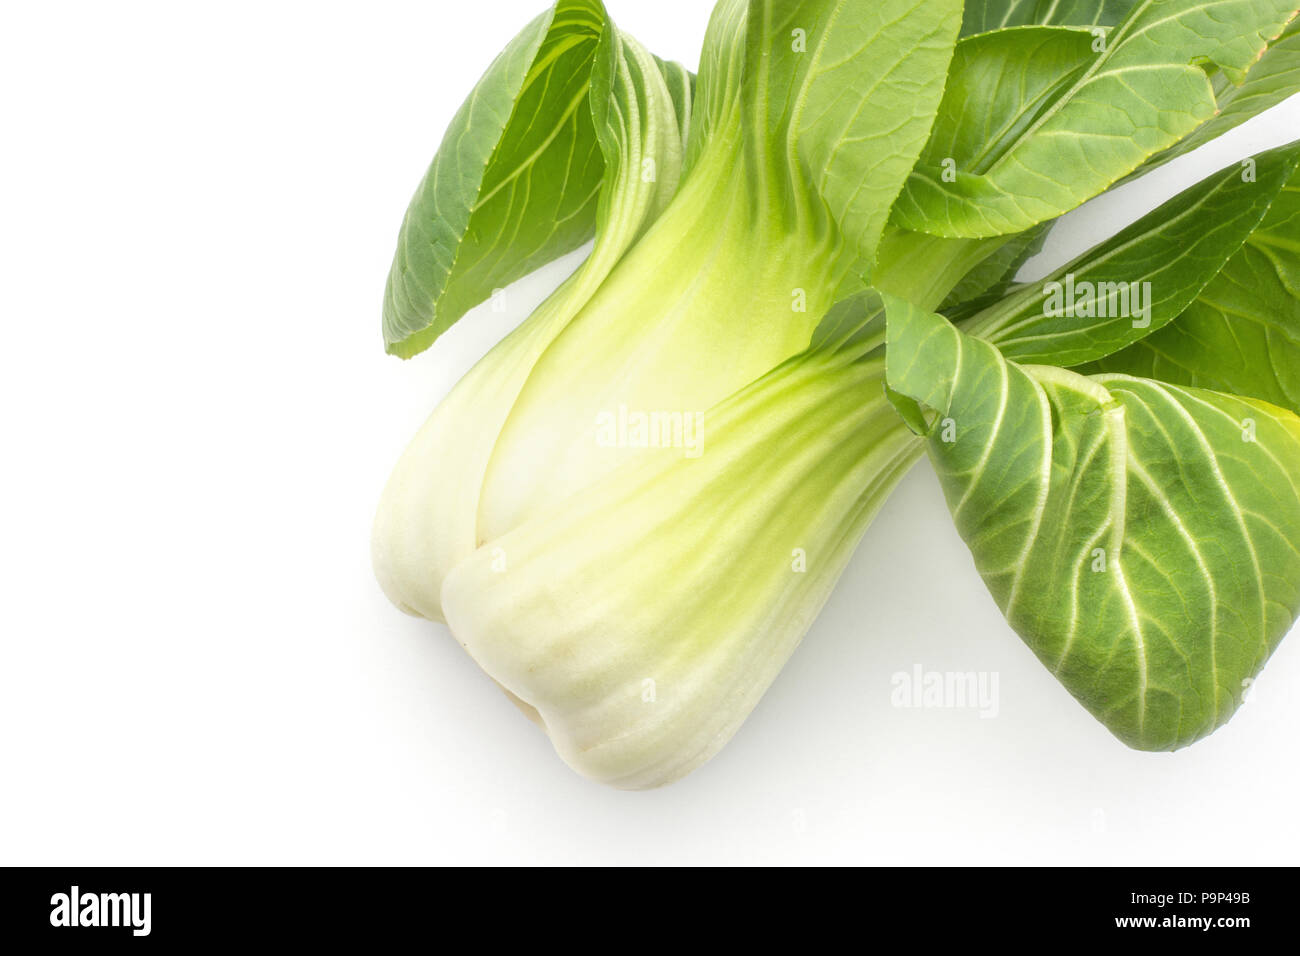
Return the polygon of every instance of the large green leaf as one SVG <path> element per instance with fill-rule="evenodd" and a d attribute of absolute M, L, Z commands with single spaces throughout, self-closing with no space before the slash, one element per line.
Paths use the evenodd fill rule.
<path fill-rule="evenodd" d="M 1216 114 L 1177 144 L 1145 163 L 1142 169 L 1147 170 L 1201 146 L 1300 91 L 1300 17 L 1296 17 L 1250 69 L 1244 83 L 1237 85 L 1218 73 L 1212 78 L 1218 106 Z M 1139 0 L 967 0 L 961 36 L 1024 25 L 1059 25 L 1109 28 L 1119 23 Z"/>
<path fill-rule="evenodd" d="M 1007 27 L 1038 24 L 1043 25 L 1097 26 L 1108 27 L 1119 23 L 1138 0 L 967 0 L 965 6 L 962 35 L 966 36 Z"/>
<path fill-rule="evenodd" d="M 528 25 L 493 62 L 449 125 L 439 149 L 405 216 L 385 295 L 383 323 L 387 351 L 408 358 L 426 348 L 469 309 L 488 298 L 492 292 L 589 240 L 594 228 L 603 164 L 588 101 L 589 78 L 606 15 L 600 0 L 562 0 Z"/>
<path fill-rule="evenodd" d="M 1278 197 L 1262 223 L 1216 277 L 1177 320 L 1160 331 L 1090 367 L 1088 371 L 1112 371 L 1140 375 L 1170 383 L 1215 389 L 1250 396 L 1300 413 L 1300 174 L 1296 174 Z"/>
<path fill-rule="evenodd" d="M 1245 167 L 1236 163 L 1202 180 L 1043 280 L 1025 286 L 984 310 L 963 326 L 967 332 L 997 345 L 1006 356 L 1017 361 L 1072 367 L 1114 353 L 1169 324 L 1186 309 L 1257 228 L 1300 162 L 1300 143 L 1259 154 Z"/>
<path fill-rule="evenodd" d="M 1273 41 L 1258 62 L 1250 68 L 1244 83 L 1236 86 L 1221 76 L 1216 82 L 1218 109 L 1216 114 L 1179 143 L 1146 164 L 1146 168 L 1151 168 L 1201 146 L 1300 91 L 1300 16 L 1291 21 L 1280 37 Z"/>
<path fill-rule="evenodd" d="M 1215 92 L 1202 64 L 1214 65 L 1232 82 L 1241 82 L 1252 64 L 1295 13 L 1293 0 L 1141 0 L 1124 20 L 1102 39 L 1078 30 L 1074 48 L 1068 45 L 1069 28 L 1023 27 L 963 39 L 950 72 L 944 107 L 930 147 L 911 175 L 895 209 L 893 221 L 906 228 L 952 237 L 983 237 L 1020 232 L 1078 206 L 1200 126 L 1217 112 Z M 997 119 L 988 126 L 994 140 L 976 136 L 985 114 Z M 1085 40 L 1100 49 L 1085 61 L 1077 45 Z M 1018 105 L 1008 123 L 1008 103 Z"/>
<path fill-rule="evenodd" d="M 606 34 L 606 16 L 601 0 L 561 0 L 518 35 L 488 69 L 450 124 L 439 149 L 405 216 L 385 294 L 382 326 L 388 351 L 406 358 L 421 352 L 473 307 L 499 289 L 587 241 L 621 207 L 610 186 L 627 172 L 605 169 L 612 150 L 625 159 L 638 149 L 635 139 L 627 152 L 610 140 L 608 109 L 619 109 L 610 89 L 622 83 L 645 85 L 639 76 L 613 77 L 612 69 L 639 69 L 640 58 L 624 59 Z M 690 116 L 691 77 L 682 67 L 652 59 L 645 69 L 659 71 L 669 91 L 667 115 L 650 119 L 679 127 L 679 141 Z M 681 158 L 670 158 L 655 174 L 677 177 Z M 636 115 L 612 120 L 635 128 Z M 590 88 L 599 82 L 604 86 L 592 96 Z"/>
<path fill-rule="evenodd" d="M 1140 749 L 1171 749 L 1192 743 L 1228 720 L 1246 688 L 1300 613 L 1300 419 L 1284 410 L 1248 399 L 1117 375 L 1088 378 L 1057 368 L 1016 365 L 991 346 L 896 298 L 888 307 L 888 380 L 891 387 L 937 411 L 928 448 L 957 525 L 990 591 L 1012 626 L 1069 691 L 1124 742 Z"/>
<path fill-rule="evenodd" d="M 947 71 L 960 23 L 961 0 L 931 0 L 919 5 L 913 0 L 807 0 L 798 4 L 771 0 L 749 0 L 746 47 L 744 101 L 752 161 L 761 178 L 758 187 L 761 203 L 783 195 L 798 197 L 810 190 L 824 204 L 856 259 L 871 265 L 892 205 L 926 141 L 943 91 L 936 79 Z M 796 205 L 787 212 L 808 229 L 811 212 Z"/>

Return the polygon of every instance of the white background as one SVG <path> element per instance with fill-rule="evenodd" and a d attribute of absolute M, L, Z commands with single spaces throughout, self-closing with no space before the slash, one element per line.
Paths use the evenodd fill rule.
<path fill-rule="evenodd" d="M 403 210 L 456 107 L 495 54 L 545 2 L 323 4 L 10 4 L 0 22 L 0 394 L 3 428 L 0 468 L 0 863 L 1011 863 L 1290 863 L 1300 856 L 1297 752 L 1300 639 L 1283 644 L 1238 717 L 1211 738 L 1175 755 L 1128 752 L 1072 700 L 1005 625 L 955 533 L 928 465 L 920 465 L 881 515 L 804 645 L 729 748 L 685 781 L 649 794 L 608 791 L 574 776 L 441 628 L 402 616 L 385 602 L 369 571 L 368 530 L 382 484 L 406 441 L 455 379 L 576 260 L 524 283 L 510 316 L 473 312 L 432 351 L 407 364 L 384 355 L 378 326 L 382 288 Z M 1216 145 L 1070 217 L 1045 257 L 1059 263 L 1217 167 L 1300 134 L 1300 101 L 1293 100 Z M 999 673 L 1000 714 L 892 708 L 890 676 L 919 664 L 928 669 Z M 709 5 L 701 0 L 609 1 L 616 19 L 660 54 L 695 65 Z"/>

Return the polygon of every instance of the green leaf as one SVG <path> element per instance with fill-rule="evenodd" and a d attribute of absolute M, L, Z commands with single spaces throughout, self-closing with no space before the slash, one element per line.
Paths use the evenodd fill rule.
<path fill-rule="evenodd" d="M 967 0 L 965 6 L 962 37 L 993 30 L 1025 25 L 1114 26 L 1127 14 L 1138 0 Z"/>
<path fill-rule="evenodd" d="M 963 326 L 967 332 L 997 345 L 1006 356 L 1017 361 L 1072 367 L 1112 354 L 1166 326 L 1179 316 L 1240 248 L 1261 221 L 1300 163 L 1300 143 L 1259 154 L 1246 164 L 1234 164 L 1202 180 L 1109 239 L 1054 272 L 1048 279 L 1027 285 L 984 310 Z"/>
<path fill-rule="evenodd" d="M 955 163 L 957 170 L 972 173 L 985 173 L 1040 114 L 1051 108 L 1096 60 L 1091 33 L 1074 27 L 1030 26 L 1004 30 L 963 40 L 956 47 L 948 84 L 930 139 L 920 162 L 924 165 L 939 167 L 947 160 Z"/>
<path fill-rule="evenodd" d="M 1141 169 L 1146 171 L 1197 148 L 1300 91 L 1300 17 L 1296 17 L 1250 69 L 1243 84 L 1235 85 L 1219 73 L 1212 77 L 1218 106 L 1216 114 L 1177 144 L 1147 161 Z M 1053 25 L 1109 28 L 1119 23 L 1136 4 L 1138 0 L 967 0 L 962 36 L 1023 25 Z"/>
<path fill-rule="evenodd" d="M 423 350 L 472 307 L 490 296 L 494 288 L 502 287 L 587 241 L 593 233 L 603 164 L 588 104 L 589 78 L 606 15 L 599 0 L 562 0 L 527 26 L 493 62 L 451 122 L 439 149 L 406 214 L 385 293 L 383 323 L 387 351 L 407 358 Z"/>
<path fill-rule="evenodd" d="M 1300 17 L 1293 19 L 1280 36 L 1272 42 L 1258 62 L 1249 71 L 1243 84 L 1237 86 L 1220 77 L 1216 85 L 1218 112 L 1179 143 L 1147 163 L 1144 168 L 1150 169 L 1199 147 L 1300 91 Z"/>
<path fill-rule="evenodd" d="M 1295 174 L 1275 201 L 1261 225 L 1175 322 L 1136 344 L 1089 367 L 1088 371 L 1111 371 L 1139 375 L 1174 384 L 1203 387 L 1250 396 L 1300 413 L 1300 174 Z"/>
<path fill-rule="evenodd" d="M 1175 749 L 1205 736 L 1232 716 L 1251 680 L 1300 615 L 1300 422 L 1289 412 L 1253 400 L 1117 375 L 1086 377 L 1057 368 L 1016 365 L 987 343 L 963 334 L 940 316 L 923 313 L 902 300 L 887 299 L 889 385 L 938 412 L 928 449 L 957 525 L 987 586 L 1011 625 L 1072 694 L 1127 745 L 1143 749 Z"/>
<path fill-rule="evenodd" d="M 1143 0 L 1103 39 L 1061 27 L 1021 27 L 968 38 L 960 42 L 932 143 L 912 174 L 894 211 L 895 224 L 948 237 L 982 237 L 1020 232 L 1080 205 L 1141 165 L 1149 157 L 1173 145 L 1216 113 L 1215 91 L 1201 64 L 1212 64 L 1233 82 L 1242 82 L 1248 69 L 1295 13 L 1293 0 Z M 985 115 L 996 118 L 982 142 L 972 135 Z M 1081 42 L 1095 43 L 1098 51 L 1085 63 Z"/>
<path fill-rule="evenodd" d="M 960 0 L 931 0 L 919 5 L 912 0 L 807 0 L 797 4 L 772 0 L 750 0 L 745 65 L 744 109 L 751 122 L 748 143 L 764 197 L 813 193 L 824 204 L 855 257 L 869 266 L 873 262 L 891 207 L 926 142 L 942 94 L 941 85 L 933 80 L 947 71 L 960 22 Z M 787 213 L 802 224 L 819 214 L 797 202 Z"/>
<path fill-rule="evenodd" d="M 406 213 L 385 295 L 382 327 L 388 352 L 408 358 L 424 350 L 470 309 L 499 289 L 583 244 L 618 215 L 635 216 L 618 193 L 618 183 L 627 182 L 630 170 L 607 165 L 652 160 L 669 188 L 657 188 L 661 209 L 680 175 L 682 139 L 690 117 L 691 76 L 682 67 L 646 57 L 624 57 L 599 0 L 561 0 L 518 35 L 489 68 L 452 121 L 431 166 Z M 657 93 L 665 87 L 650 116 L 619 116 L 618 90 L 645 86 L 652 70 Z M 634 130 L 642 121 L 656 123 L 656 140 L 644 148 L 636 137 L 622 142 L 614 127 Z M 655 149 L 670 149 L 670 155 L 655 156 Z"/>

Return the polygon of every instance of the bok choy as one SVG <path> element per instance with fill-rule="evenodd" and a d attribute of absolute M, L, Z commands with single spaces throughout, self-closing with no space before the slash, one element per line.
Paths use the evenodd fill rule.
<path fill-rule="evenodd" d="M 914 462 L 929 455 L 977 567 L 1011 626 L 1077 699 L 1129 746 L 1171 750 L 1206 735 L 1233 714 L 1247 685 L 1300 614 L 1300 206 L 1300 145 L 1269 151 L 1214 174 L 1040 283 L 1016 285 L 1016 273 L 1058 217 L 1122 180 L 1139 176 L 1300 89 L 1294 0 L 1081 0 L 1066 4 L 987 0 L 721 0 L 712 14 L 696 75 L 658 58 L 611 21 L 599 0 L 561 0 L 524 30 L 491 65 L 455 118 L 404 219 L 384 301 L 383 330 L 389 352 L 409 359 L 509 282 L 594 239 L 579 269 L 460 381 L 402 455 L 382 498 L 372 537 L 375 569 L 387 596 L 403 610 L 445 624 L 476 661 L 549 735 L 562 758 L 585 776 L 626 789 L 667 784 L 707 760 L 735 733 L 806 632 L 882 503 Z"/>

